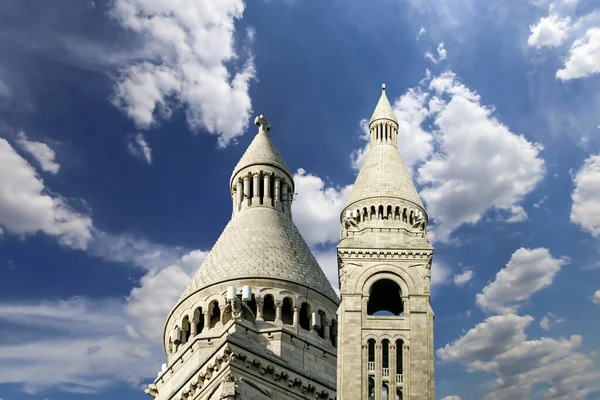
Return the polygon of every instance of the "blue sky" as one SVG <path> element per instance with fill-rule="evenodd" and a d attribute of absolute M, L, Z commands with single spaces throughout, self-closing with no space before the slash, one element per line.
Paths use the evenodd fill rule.
<path fill-rule="evenodd" d="M 337 283 L 335 248 L 339 235 L 339 214 L 365 154 L 364 119 L 370 117 L 384 82 L 400 123 L 400 151 L 413 174 L 430 216 L 429 233 L 435 247 L 432 306 L 435 312 L 436 394 L 438 399 L 600 399 L 600 262 L 600 4 L 589 0 L 441 0 L 322 1 L 316 0 L 225 1 L 169 0 L 58 1 L 0 0 L 0 299 L 0 399 L 146 399 L 142 387 L 152 381 L 165 357 L 159 341 L 166 315 L 230 218 L 229 176 L 257 129 L 250 122 L 256 114 L 265 114 L 274 128 L 269 132 L 297 179 L 293 218 L 335 287 Z"/>

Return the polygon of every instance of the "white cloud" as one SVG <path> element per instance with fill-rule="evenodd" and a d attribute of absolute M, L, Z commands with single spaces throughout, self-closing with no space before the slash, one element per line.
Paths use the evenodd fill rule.
<path fill-rule="evenodd" d="M 130 154 L 139 159 L 146 162 L 148 164 L 152 164 L 152 151 L 149 145 L 142 134 L 138 132 L 138 134 L 130 136 L 128 143 L 128 149 Z"/>
<path fill-rule="evenodd" d="M 464 336 L 436 351 L 437 356 L 444 362 L 454 361 L 469 365 L 481 359 L 492 359 L 525 341 L 526 337 L 524 330 L 534 319 L 530 316 L 520 316 L 513 314 L 507 314 L 490 317 L 467 332 Z"/>
<path fill-rule="evenodd" d="M 574 334 L 570 339 L 560 338 L 556 339 L 543 337 L 538 340 L 528 340 L 525 330 L 534 319 L 529 316 L 522 317 L 512 314 L 507 314 L 490 317 L 467 332 L 464 336 L 440 349 L 436 353 L 443 362 L 459 362 L 467 366 L 469 372 L 480 372 L 495 373 L 498 378 L 485 385 L 489 388 L 485 400 L 506 400 L 518 398 L 537 398 L 576 399 L 583 400 L 590 394 L 600 391 L 600 371 L 593 367 L 593 360 L 587 356 L 576 351 L 581 346 L 582 337 Z"/>
<path fill-rule="evenodd" d="M 26 151 L 37 161 L 43 170 L 54 174 L 58 173 L 60 166 L 59 164 L 55 162 L 55 153 L 47 144 L 40 142 L 30 141 L 27 137 L 24 132 L 20 131 L 17 136 L 17 141 L 23 148 Z"/>
<path fill-rule="evenodd" d="M 326 250 L 312 249 L 314 255 L 329 281 L 332 286 L 339 296 L 338 266 L 337 248 L 333 246 Z"/>
<path fill-rule="evenodd" d="M 533 205 L 534 208 L 540 208 L 543 203 L 547 200 L 547 196 L 545 196 Z"/>
<path fill-rule="evenodd" d="M 460 396 L 454 395 L 450 395 L 452 396 L 446 396 L 441 400 L 461 400 Z"/>
<path fill-rule="evenodd" d="M 227 0 L 215 2 L 198 2 L 194 0 L 158 0 L 154 1 L 138 0 L 115 0 L 110 12 L 124 28 L 132 30 L 145 38 L 149 58 L 125 68 L 115 87 L 113 103 L 120 108 L 142 129 L 147 129 L 161 118 L 169 118 L 173 107 L 184 106 L 189 126 L 194 130 L 203 129 L 219 137 L 218 142 L 220 146 L 226 146 L 246 129 L 252 109 L 248 91 L 250 81 L 256 76 L 252 56 L 248 55 L 243 65 L 239 65 L 241 58 L 235 47 L 235 22 L 242 18 L 245 7 L 243 0 Z M 250 28 L 244 40 L 250 45 L 256 33 Z"/>
<path fill-rule="evenodd" d="M 419 31 L 416 40 L 417 38 L 417 42 L 426 32 L 426 29 L 422 26 Z"/>
<path fill-rule="evenodd" d="M 505 267 L 497 273 L 495 280 L 482 289 L 482 293 L 476 295 L 476 302 L 483 310 L 502 313 L 513 312 L 518 309 L 520 305 L 538 291 L 552 284 L 554 278 L 562 266 L 566 265 L 568 260 L 564 258 L 557 259 L 553 258 L 548 249 L 542 248 L 530 249 L 520 248 L 514 252 Z"/>
<path fill-rule="evenodd" d="M 549 312 L 543 318 L 540 322 L 540 327 L 545 330 L 547 331 L 557 324 L 559 324 L 564 322 L 567 320 L 564 318 L 558 318 L 553 314 Z"/>
<path fill-rule="evenodd" d="M 575 188 L 571 196 L 573 201 L 570 216 L 570 221 L 576 224 L 596 238 L 600 237 L 600 155 L 593 155 L 585 160 L 581 169 L 577 172 L 573 178 Z"/>
<path fill-rule="evenodd" d="M 32 393 L 51 387 L 59 390 L 84 394 L 97 393 L 119 382 L 126 382 L 137 386 L 141 379 L 154 378 L 164 360 L 164 350 L 162 346 L 162 329 L 167 315 L 207 253 L 196 250 L 184 255 L 173 265 L 148 271 L 126 299 L 111 299 L 95 300 L 80 298 L 31 304 L 0 303 L 0 321 L 4 323 L 6 332 L 15 339 L 0 345 L 0 383 L 20 384 L 25 392 Z M 24 329 L 31 333 L 27 335 L 20 334 Z"/>
<path fill-rule="evenodd" d="M 37 174 L 34 168 L 14 150 L 6 140 L 0 138 L 0 224 L 7 232 L 19 235 L 25 235 L 43 232 L 48 235 L 57 237 L 60 243 L 67 246 L 85 250 L 91 237 L 91 228 L 92 222 L 90 217 L 75 211 L 63 198 L 48 193 L 43 181 Z"/>
<path fill-rule="evenodd" d="M 569 17 L 560 18 L 557 14 L 553 13 L 548 16 L 541 18 L 535 25 L 531 25 L 530 28 L 531 33 L 528 39 L 528 46 L 537 48 L 546 47 L 556 47 L 561 45 L 567 38 L 567 37 L 571 22 Z"/>
<path fill-rule="evenodd" d="M 462 286 L 469 282 L 472 278 L 473 278 L 474 274 L 472 270 L 466 270 L 461 273 L 453 275 L 453 281 L 456 286 Z"/>
<path fill-rule="evenodd" d="M 431 279 L 431 284 L 432 288 L 438 286 L 448 283 L 451 274 L 451 270 L 445 264 L 440 262 L 435 258 L 432 264 Z"/>
<path fill-rule="evenodd" d="M 444 47 L 444 43 L 442 41 L 438 46 L 436 50 L 437 54 L 437 59 L 430 50 L 425 53 L 425 58 L 429 59 L 431 61 L 436 64 L 442 61 L 447 59 L 447 51 Z"/>
<path fill-rule="evenodd" d="M 600 72 L 600 28 L 595 27 L 587 30 L 584 36 L 574 41 L 570 49 L 569 56 L 565 63 L 563 68 L 557 71 L 556 77 L 564 81 L 567 80 L 587 77 L 593 74 Z"/>
<path fill-rule="evenodd" d="M 600 304 L 600 290 L 597 290 L 594 294 L 592 301 L 596 304 Z"/>
<path fill-rule="evenodd" d="M 302 235 L 309 245 L 333 243 L 338 241 L 341 228 L 340 215 L 353 185 L 342 187 L 328 187 L 322 179 L 314 175 L 308 174 L 304 169 L 299 169 L 294 175 L 297 193 L 292 204 L 292 213 L 294 221 Z"/>
<path fill-rule="evenodd" d="M 425 186 L 421 191 L 421 196 L 425 200 L 428 212 L 435 222 L 436 240 L 447 240 L 452 231 L 464 224 L 474 224 L 480 220 L 485 211 L 491 208 L 508 211 L 510 220 L 525 218 L 524 211 L 518 204 L 529 193 L 533 190 L 544 174 L 544 162 L 539 156 L 542 146 L 530 143 L 522 136 L 512 132 L 492 116 L 493 110 L 481 105 L 479 96 L 457 81 L 453 72 L 447 72 L 431 80 L 429 87 L 437 93 L 429 99 L 429 107 L 437 130 L 432 133 L 440 145 L 431 158 L 418 168 L 418 182 Z"/>

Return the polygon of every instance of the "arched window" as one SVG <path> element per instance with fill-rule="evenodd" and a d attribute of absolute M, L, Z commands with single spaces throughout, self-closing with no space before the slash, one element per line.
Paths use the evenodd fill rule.
<path fill-rule="evenodd" d="M 382 368 L 387 369 L 389 369 L 389 341 L 385 338 L 382 342 Z"/>
<path fill-rule="evenodd" d="M 333 347 L 337 348 L 337 342 L 338 330 L 337 321 L 334 319 L 333 319 L 331 324 L 330 339 L 333 346 Z"/>
<path fill-rule="evenodd" d="M 292 325 L 293 323 L 293 304 L 292 300 L 288 297 L 287 297 L 283 299 L 282 308 L 282 319 L 284 324 Z"/>
<path fill-rule="evenodd" d="M 371 221 L 374 218 L 376 218 L 376 210 L 375 206 L 371 206 L 370 217 Z"/>
<path fill-rule="evenodd" d="M 230 304 L 228 304 L 224 309 L 223 311 L 222 322 L 223 325 L 227 324 L 232 318 L 232 308 Z"/>
<path fill-rule="evenodd" d="M 368 381 L 368 399 L 370 400 L 374 400 L 375 396 L 375 381 L 373 376 L 369 376 Z"/>
<path fill-rule="evenodd" d="M 196 334 L 200 334 L 202 331 L 204 327 L 204 320 L 203 316 L 202 307 L 198 307 L 194 312 L 194 321 L 196 324 Z"/>
<path fill-rule="evenodd" d="M 390 220 L 393 219 L 393 215 L 392 206 L 390 205 L 388 205 L 387 210 L 386 219 Z"/>
<path fill-rule="evenodd" d="M 397 382 L 402 382 L 403 366 L 403 341 L 401 340 L 396 340 L 396 374 L 401 376 L 397 376 L 396 379 Z"/>
<path fill-rule="evenodd" d="M 188 339 L 189 340 L 191 328 L 190 326 L 189 317 L 187 316 L 185 316 L 182 322 L 182 329 L 184 333 L 184 338 L 183 343 L 187 343 Z"/>
<path fill-rule="evenodd" d="M 384 215 L 384 209 L 383 205 L 380 205 L 378 208 L 378 219 L 383 219 Z"/>
<path fill-rule="evenodd" d="M 383 383 L 382 386 L 382 400 L 390 400 L 388 396 L 389 389 L 387 383 Z"/>
<path fill-rule="evenodd" d="M 310 319 L 311 315 L 310 310 L 310 305 L 307 303 L 302 303 L 300 311 L 300 327 L 306 330 L 310 330 L 310 323 L 311 323 Z"/>
<path fill-rule="evenodd" d="M 324 338 L 325 326 L 326 320 L 326 316 L 324 311 L 320 310 L 319 309 L 318 313 L 320 316 L 321 324 L 318 330 L 318 335 L 322 338 Z"/>
<path fill-rule="evenodd" d="M 398 207 L 395 208 L 394 218 L 395 220 L 399 220 L 401 219 L 400 214 L 400 208 Z"/>
<path fill-rule="evenodd" d="M 373 339 L 369 339 L 368 342 L 368 370 L 370 371 L 375 369 L 374 365 L 375 363 L 375 340 Z"/>
<path fill-rule="evenodd" d="M 264 321 L 275 321 L 275 304 L 274 299 L 272 295 L 267 295 L 264 297 L 263 308 L 263 317 Z"/>
<path fill-rule="evenodd" d="M 403 305 L 400 288 L 396 282 L 388 279 L 382 279 L 377 281 L 371 286 L 369 298 L 367 305 L 367 315 L 388 316 L 399 316 L 403 311 Z"/>
<path fill-rule="evenodd" d="M 407 209 L 405 208 L 403 209 L 402 218 L 402 222 L 408 223 L 406 222 L 408 222 L 407 215 Z"/>
<path fill-rule="evenodd" d="M 220 314 L 220 310 L 218 301 L 215 300 L 210 303 L 209 310 L 211 316 L 210 320 L 210 324 L 209 328 L 213 328 L 220 320 L 221 315 Z"/>

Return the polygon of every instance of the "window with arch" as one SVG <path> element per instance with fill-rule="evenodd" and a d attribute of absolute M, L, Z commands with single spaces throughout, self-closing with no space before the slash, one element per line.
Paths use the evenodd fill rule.
<path fill-rule="evenodd" d="M 310 330 L 310 323 L 311 323 L 310 319 L 311 317 L 310 306 L 308 303 L 304 302 L 301 306 L 299 318 L 301 320 L 299 321 L 301 328 L 302 328 L 306 330 Z"/>
<path fill-rule="evenodd" d="M 389 391 L 389 388 L 387 383 L 383 383 L 382 386 L 382 400 L 387 400 L 389 399 L 388 395 Z"/>
<path fill-rule="evenodd" d="M 318 335 L 322 338 L 324 338 L 325 329 L 326 317 L 325 312 L 319 309 L 318 314 L 320 317 L 321 322 L 320 326 L 318 330 Z"/>
<path fill-rule="evenodd" d="M 373 339 L 369 339 L 368 342 L 368 363 L 371 364 L 367 366 L 369 370 L 374 370 L 375 356 L 375 340 Z"/>
<path fill-rule="evenodd" d="M 291 298 L 287 297 L 283 299 L 282 306 L 282 319 L 284 324 L 292 325 L 293 323 L 293 303 Z"/>
<path fill-rule="evenodd" d="M 375 396 L 375 381 L 373 376 L 369 376 L 368 379 L 368 399 L 370 400 L 374 400 Z"/>
<path fill-rule="evenodd" d="M 254 322 L 256 317 L 257 311 L 257 305 L 256 300 L 254 292 L 251 297 L 251 300 L 245 303 L 245 304 L 248 309 L 245 309 L 242 315 L 242 318 Z M 240 297 L 241 299 L 241 295 L 237 295 Z"/>
<path fill-rule="evenodd" d="M 264 321 L 275 321 L 275 304 L 273 296 L 269 294 L 264 297 L 263 306 L 263 317 Z"/>
<path fill-rule="evenodd" d="M 382 347 L 381 345 L 382 353 L 382 368 L 387 369 L 389 369 L 389 341 L 385 338 L 382 342 Z"/>
<path fill-rule="evenodd" d="M 210 303 L 209 309 L 210 315 L 210 324 L 209 328 L 213 328 L 220 320 L 221 315 L 220 310 L 219 304 L 217 300 L 215 300 Z"/>
<path fill-rule="evenodd" d="M 370 289 L 368 302 L 367 303 L 367 314 L 377 316 L 400 316 L 403 312 L 403 304 L 399 285 L 395 282 L 389 279 L 380 279 L 373 284 Z"/>
<path fill-rule="evenodd" d="M 202 307 L 199 307 L 195 309 L 194 314 L 194 323 L 196 323 L 196 334 L 200 334 L 204 328 L 204 320 L 203 316 Z"/>
<path fill-rule="evenodd" d="M 400 374 L 399 375 L 403 374 L 403 341 L 399 339 L 400 340 L 396 340 L 396 374 Z"/>
<path fill-rule="evenodd" d="M 190 325 L 189 318 L 188 316 L 185 316 L 182 322 L 183 338 L 182 344 L 183 343 L 187 343 L 190 337 L 190 333 L 191 329 Z"/>
<path fill-rule="evenodd" d="M 337 347 L 338 325 L 336 320 L 334 318 L 331 323 L 330 339 L 333 346 L 333 347 L 337 348 Z"/>

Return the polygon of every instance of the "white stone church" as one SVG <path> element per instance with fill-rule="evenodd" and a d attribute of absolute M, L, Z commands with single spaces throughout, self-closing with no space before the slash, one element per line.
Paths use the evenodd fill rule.
<path fill-rule="evenodd" d="M 268 134 L 270 126 L 263 116 L 257 117 L 258 133 L 233 171 L 229 185 L 233 207 L 231 220 L 167 317 L 163 335 L 167 362 L 146 392 L 157 400 L 309 399 L 374 400 L 400 399 L 434 400 L 433 312 L 430 305 L 430 281 L 433 250 L 426 233 L 427 215 L 414 184 L 398 150 L 398 121 L 386 96 L 385 86 L 369 123 L 370 149 L 341 215 L 341 239 L 338 246 L 339 298 L 291 219 L 291 205 L 295 188 L 292 174 Z"/>

